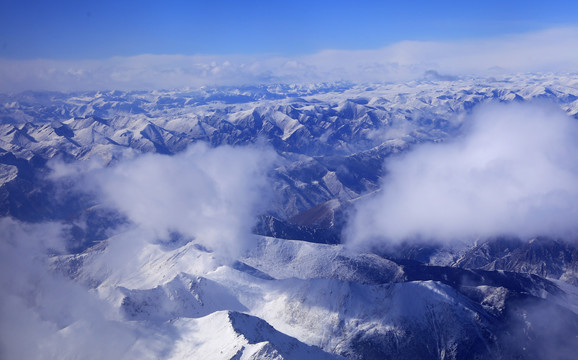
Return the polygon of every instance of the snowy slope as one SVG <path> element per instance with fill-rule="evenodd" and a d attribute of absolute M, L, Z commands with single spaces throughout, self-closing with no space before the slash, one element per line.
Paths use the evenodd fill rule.
<path fill-rule="evenodd" d="M 281 360 L 302 359 L 341 359 L 341 357 L 324 352 L 318 348 L 306 345 L 292 338 L 277 331 L 263 320 L 252 316 L 236 312 L 225 311 L 215 313 L 199 319 L 180 319 L 172 323 L 180 337 L 168 359 L 242 359 L 246 360 L 269 359 Z"/>
<path fill-rule="evenodd" d="M 108 257 L 106 251 L 92 251 L 66 259 L 58 265 L 62 269 L 75 258 L 84 257 L 82 268 L 75 278 L 85 279 L 105 273 L 100 266 L 104 263 L 108 266 L 108 276 L 101 278 L 96 289 L 99 297 L 106 300 L 121 313 L 126 320 L 145 326 L 150 323 L 170 325 L 179 336 L 173 357 L 191 356 L 218 349 L 225 354 L 262 354 L 284 354 L 283 345 L 279 345 L 271 338 L 263 340 L 262 335 L 293 337 L 302 344 L 319 347 L 326 352 L 356 359 L 392 356 L 399 358 L 460 358 L 472 352 L 483 358 L 497 358 L 503 345 L 495 335 L 501 331 L 500 319 L 509 311 L 510 301 L 536 293 L 530 299 L 548 299 L 559 304 L 572 304 L 554 284 L 544 286 L 533 281 L 517 282 L 515 277 L 506 276 L 497 280 L 469 278 L 462 273 L 463 284 L 455 286 L 448 274 L 448 282 L 438 280 L 435 274 L 407 272 L 405 267 L 371 254 L 355 254 L 337 246 L 263 238 L 258 247 L 242 259 L 246 266 L 219 264 L 209 254 L 190 243 L 176 248 L 168 248 L 159 244 L 149 244 L 139 249 L 132 261 L 114 264 Z M 230 327 L 230 314 L 261 323 L 246 326 L 268 329 L 253 339 L 243 331 L 233 331 Z M 412 280 L 407 277 L 433 276 L 432 280 Z M 495 286 L 487 286 L 488 281 L 499 281 Z M 227 341 L 219 343 L 221 336 L 226 336 Z"/>

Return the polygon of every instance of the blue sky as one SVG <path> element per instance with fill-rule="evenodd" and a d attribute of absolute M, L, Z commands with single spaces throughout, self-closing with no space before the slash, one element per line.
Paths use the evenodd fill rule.
<path fill-rule="evenodd" d="M 132 56 L 142 54 L 222 55 L 227 54 L 275 54 L 285 56 L 294 56 L 315 53 L 325 49 L 360 50 L 381 48 L 404 40 L 441 41 L 494 37 L 499 35 L 521 33 L 578 24 L 578 1 L 494 1 L 371 1 L 363 0 L 305 1 L 301 0 L 285 1 L 226 0 L 204 1 L 156 1 L 12 0 L 0 0 L 0 58 L 17 59 L 101 59 L 117 56 Z"/>

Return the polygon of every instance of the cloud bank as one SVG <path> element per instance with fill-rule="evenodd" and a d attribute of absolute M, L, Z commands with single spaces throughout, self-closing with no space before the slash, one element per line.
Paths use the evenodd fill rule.
<path fill-rule="evenodd" d="M 442 79 L 451 79 L 455 76 L 474 75 L 496 76 L 504 73 L 521 72 L 574 72 L 578 66 L 578 27 L 567 27 L 487 39 L 478 39 L 448 42 L 431 42 L 405 41 L 381 49 L 356 51 L 328 50 L 307 56 L 283 57 L 270 55 L 256 56 L 220 56 L 144 55 L 129 57 L 119 57 L 103 60 L 66 61 L 46 60 L 14 60 L 0 59 L 0 92 L 15 92 L 27 90 L 54 90 L 61 91 L 117 89 L 123 90 L 197 87 L 207 85 L 229 85 L 233 86 L 262 83 L 304 83 L 330 81 L 372 82 L 377 81 L 405 81 L 420 78 L 431 78 L 431 74 L 443 74 Z"/>
<path fill-rule="evenodd" d="M 383 180 L 381 192 L 360 203 L 347 228 L 348 243 L 353 246 L 367 246 L 409 240 L 466 240 L 495 235 L 516 235 L 524 237 L 543 235 L 566 237 L 575 236 L 578 231 L 578 154 L 578 123 L 553 105 L 535 104 L 492 104 L 478 108 L 467 122 L 463 136 L 449 143 L 423 145 L 398 158 L 387 161 L 385 165 L 387 173 Z"/>

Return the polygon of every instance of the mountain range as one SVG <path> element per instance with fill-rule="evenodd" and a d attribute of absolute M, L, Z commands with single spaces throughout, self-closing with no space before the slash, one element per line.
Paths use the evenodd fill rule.
<path fill-rule="evenodd" d="M 331 83 L 308 85 L 273 85 L 148 91 L 32 92 L 0 95 L 0 214 L 3 218 L 2 312 L 16 333 L 9 336 L 2 327 L 1 358 L 303 359 L 573 359 L 578 349 L 578 249 L 576 238 L 543 233 L 532 236 L 501 234 L 464 239 L 407 239 L 375 242 L 357 248 L 349 241 L 351 220 L 364 203 L 380 194 L 387 185 L 389 160 L 401 161 L 415 149 L 450 143 L 466 136 L 472 114 L 489 104 L 548 104 L 578 122 L 578 74 L 523 74 L 500 78 L 471 78 L 371 84 Z M 32 328 L 30 341 L 7 341 L 13 337 L 24 340 Z M 12 258 L 24 265 L 12 266 Z"/>

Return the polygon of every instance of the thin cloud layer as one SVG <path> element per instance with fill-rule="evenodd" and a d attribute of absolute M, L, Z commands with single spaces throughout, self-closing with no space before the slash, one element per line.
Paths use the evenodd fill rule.
<path fill-rule="evenodd" d="M 369 199 L 360 203 L 348 226 L 347 235 L 349 245 L 361 247 L 410 240 L 469 240 L 479 237 L 498 235 L 516 235 L 524 237 L 543 235 L 571 237 L 578 231 L 576 220 L 578 211 L 578 123 L 553 106 L 541 104 L 494 104 L 480 107 L 466 123 L 468 127 L 463 136 L 449 143 L 424 145 L 399 158 L 387 161 L 385 165 L 387 173 L 382 184 L 382 190 Z"/>
<path fill-rule="evenodd" d="M 403 81 L 421 78 L 431 78 L 431 74 L 443 74 L 442 80 L 451 79 L 455 76 L 475 75 L 494 76 L 515 72 L 573 72 L 578 66 L 578 28 L 568 27 L 488 39 L 480 39 L 451 42 L 430 42 L 408 41 L 395 44 L 382 49 L 357 51 L 329 50 L 306 56 L 292 57 L 264 56 L 219 56 L 143 55 L 131 57 L 118 57 L 105 60 L 66 61 L 46 60 L 0 60 L 0 92 L 15 92 L 27 90 L 54 90 L 61 91 L 117 89 L 123 90 L 197 87 L 207 85 L 242 85 L 262 83 L 304 83 L 341 80 L 359 82 L 390 81 Z"/>

